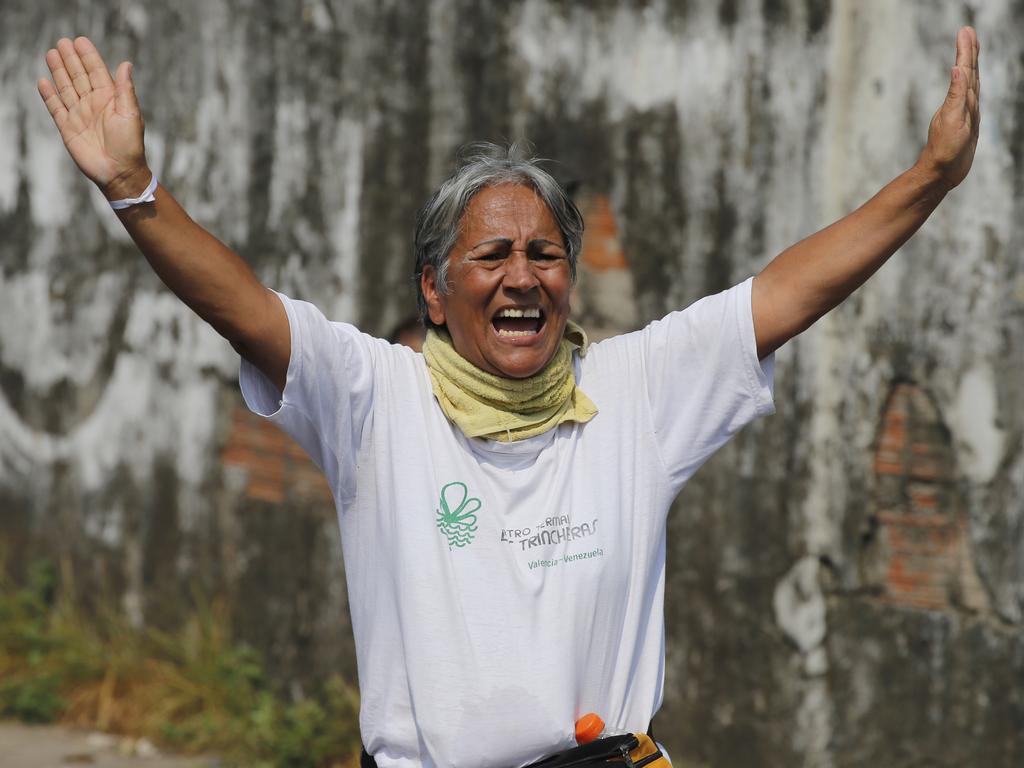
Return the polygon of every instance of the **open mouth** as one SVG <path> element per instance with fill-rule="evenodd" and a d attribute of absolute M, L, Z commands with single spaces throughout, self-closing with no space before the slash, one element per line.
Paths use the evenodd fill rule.
<path fill-rule="evenodd" d="M 546 319 L 543 312 L 537 307 L 518 308 L 512 307 L 507 307 L 496 312 L 491 322 L 498 336 L 502 338 L 524 338 L 538 334 L 542 328 Z"/>

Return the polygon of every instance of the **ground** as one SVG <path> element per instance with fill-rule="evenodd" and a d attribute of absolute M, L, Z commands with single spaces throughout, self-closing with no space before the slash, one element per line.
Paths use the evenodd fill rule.
<path fill-rule="evenodd" d="M 148 743 L 139 743 L 106 735 L 80 731 L 61 726 L 33 726 L 9 722 L 0 722 L 0 752 L 4 768 L 68 768 L 72 766 L 89 766 L 93 768 L 212 768 L 220 764 L 215 758 L 183 758 L 157 754 Z"/>

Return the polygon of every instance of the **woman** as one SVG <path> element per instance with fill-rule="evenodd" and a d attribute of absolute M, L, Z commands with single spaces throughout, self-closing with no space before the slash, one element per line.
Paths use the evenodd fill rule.
<path fill-rule="evenodd" d="M 382 766 L 522 766 L 573 746 L 576 718 L 596 711 L 610 734 L 645 731 L 662 698 L 665 517 L 675 495 L 700 464 L 751 418 L 771 411 L 772 353 L 849 295 L 905 241 L 970 169 L 978 134 L 978 43 L 973 29 L 960 30 L 949 93 L 933 120 L 919 161 L 856 212 L 785 251 L 755 278 L 632 333 L 588 347 L 569 319 L 569 298 L 582 231 L 580 216 L 559 186 L 532 161 L 491 146 L 472 155 L 426 204 L 416 225 L 416 266 L 423 316 L 430 329 L 423 355 L 376 340 L 262 286 L 240 258 L 193 222 L 155 178 L 145 162 L 143 128 L 127 62 L 112 77 L 91 42 L 63 39 L 46 56 L 53 80 L 41 80 L 38 88 L 76 164 L 108 197 L 124 225 L 163 281 L 242 355 L 241 385 L 249 407 L 275 421 L 303 445 L 327 474 L 339 510 L 362 697 L 361 728 L 369 762 Z"/>

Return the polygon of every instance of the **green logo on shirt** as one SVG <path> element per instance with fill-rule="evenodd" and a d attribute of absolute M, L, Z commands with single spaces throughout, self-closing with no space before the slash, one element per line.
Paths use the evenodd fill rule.
<path fill-rule="evenodd" d="M 437 525 L 439 530 L 448 540 L 449 548 L 461 548 L 472 542 L 477 528 L 477 519 L 475 513 L 483 505 L 478 498 L 470 498 L 466 484 L 456 481 L 442 486 L 440 497 L 440 508 L 437 512 Z"/>

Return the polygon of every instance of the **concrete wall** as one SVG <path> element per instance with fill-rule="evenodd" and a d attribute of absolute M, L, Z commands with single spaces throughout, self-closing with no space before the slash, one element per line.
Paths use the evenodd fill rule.
<path fill-rule="evenodd" d="M 713 765 L 1019 765 L 1024 759 L 1024 450 L 1024 269 L 1021 258 L 1024 208 L 1024 4 L 1019 1 L 761 0 L 438 2 L 80 2 L 14 0 L 0 7 L 0 292 L 0 538 L 14 571 L 37 554 L 51 555 L 82 600 L 117 600 L 138 623 L 176 621 L 194 587 L 230 596 L 239 628 L 299 690 L 326 668 L 353 672 L 339 541 L 323 485 L 288 444 L 240 410 L 233 352 L 160 287 L 99 197 L 76 173 L 33 90 L 45 50 L 61 34 L 90 34 L 112 62 L 131 57 L 147 121 L 147 146 L 162 180 L 196 218 L 246 256 L 269 285 L 318 303 L 329 315 L 381 334 L 411 309 L 409 246 L 412 216 L 466 140 L 529 138 L 575 188 L 592 225 L 576 309 L 598 335 L 631 328 L 753 274 L 782 248 L 853 208 L 914 161 L 932 112 L 944 96 L 957 26 L 973 21 L 982 37 L 985 119 L 974 174 L 868 287 L 778 355 L 775 417 L 750 427 L 709 463 L 685 490 L 670 521 L 666 698 L 655 728 L 674 753 Z"/>

